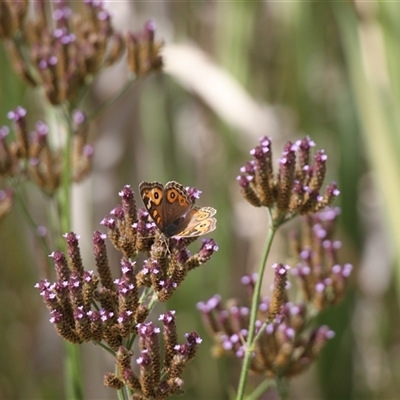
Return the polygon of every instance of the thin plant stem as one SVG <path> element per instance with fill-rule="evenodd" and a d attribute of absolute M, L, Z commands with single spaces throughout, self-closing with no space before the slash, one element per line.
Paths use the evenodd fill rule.
<path fill-rule="evenodd" d="M 110 353 L 111 356 L 116 357 L 116 352 L 108 347 L 108 346 L 105 345 L 101 342 L 92 342 L 94 343 L 100 347 L 102 348 L 109 353 Z"/>
<path fill-rule="evenodd" d="M 261 288 L 267 260 L 275 233 L 276 229 L 271 222 L 268 232 L 258 272 L 258 277 L 255 286 L 252 301 L 250 318 L 248 336 L 246 344 L 246 350 L 243 362 L 236 399 L 241 400 L 244 398 L 244 393 L 253 352 L 255 332 L 255 324 L 257 316 L 259 297 L 260 299 Z"/>
<path fill-rule="evenodd" d="M 72 129 L 70 125 L 67 110 L 63 110 L 62 116 L 67 127 L 67 131 L 63 157 L 63 165 L 61 181 L 61 187 L 57 197 L 60 225 L 63 233 L 71 231 L 71 187 L 72 183 L 71 174 L 71 155 Z M 70 342 L 65 342 L 65 382 L 66 398 L 73 400 L 83 400 L 84 396 L 83 389 L 83 376 L 81 354 L 80 347 Z M 64 251 L 66 251 L 66 244 L 63 242 Z"/>
<path fill-rule="evenodd" d="M 256 388 L 256 389 L 252 391 L 252 393 L 247 396 L 246 395 L 246 400 L 256 400 L 260 398 L 262 394 L 264 394 L 266 390 L 268 390 L 270 387 L 275 386 L 275 381 L 270 379 L 264 379 Z"/>
<path fill-rule="evenodd" d="M 17 200 L 28 222 L 37 237 L 37 232 L 38 224 L 34 221 L 33 217 L 30 213 L 24 202 L 20 193 L 20 189 L 15 186 L 14 187 L 14 192 L 16 195 Z M 48 245 L 46 241 L 43 237 L 38 237 L 42 247 L 45 254 L 50 254 L 50 251 Z"/>
<path fill-rule="evenodd" d="M 129 395 L 129 388 L 128 390 L 127 386 L 123 386 L 122 388 L 117 390 L 117 392 L 118 400 L 129 400 L 130 396 Z"/>
<path fill-rule="evenodd" d="M 125 395 L 124 388 L 120 388 L 122 389 L 118 389 L 117 392 L 118 400 L 125 400 Z"/>
<path fill-rule="evenodd" d="M 66 137 L 65 147 L 64 147 L 62 176 L 61 181 L 61 188 L 58 199 L 59 203 L 59 209 L 60 225 L 63 233 L 68 233 L 71 229 L 71 187 L 72 183 L 71 174 L 71 154 L 72 134 L 72 130 L 70 126 L 68 126 L 68 131 Z M 67 117 L 64 118 L 67 120 Z"/>
<path fill-rule="evenodd" d="M 122 87 L 120 91 L 118 92 L 112 97 L 96 108 L 97 109 L 90 114 L 89 113 L 86 124 L 87 123 L 92 122 L 95 118 L 108 108 L 117 102 L 120 98 L 124 96 L 124 94 L 128 92 L 128 91 L 137 81 L 137 79 L 133 79 L 128 80 L 126 84 Z"/>
<path fill-rule="evenodd" d="M 76 400 L 83 400 L 84 398 L 82 376 L 83 374 L 82 369 L 81 358 L 81 354 L 80 347 L 70 342 L 64 341 L 65 349 L 64 373 L 66 396 L 67 399 Z"/>
<path fill-rule="evenodd" d="M 276 386 L 279 396 L 280 400 L 286 400 L 288 396 L 288 384 L 287 380 L 283 377 L 277 377 L 276 380 Z"/>
<path fill-rule="evenodd" d="M 125 386 L 123 387 L 117 391 L 118 399 L 121 400 L 128 400 L 129 398 L 128 394 L 127 394 Z"/>

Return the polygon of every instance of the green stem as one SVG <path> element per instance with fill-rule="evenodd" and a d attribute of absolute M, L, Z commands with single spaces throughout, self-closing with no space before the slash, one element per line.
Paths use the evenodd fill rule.
<path fill-rule="evenodd" d="M 83 374 L 81 362 L 81 354 L 80 347 L 70 342 L 65 342 L 65 370 L 64 374 L 65 378 L 65 384 L 66 398 L 73 400 L 83 400 L 84 398 L 82 378 Z"/>
<path fill-rule="evenodd" d="M 71 187 L 72 183 L 71 172 L 71 155 L 72 133 L 72 129 L 69 123 L 68 117 L 64 113 L 64 117 L 69 125 L 64 149 L 63 160 L 63 167 L 61 181 L 61 188 L 58 199 L 59 201 L 59 209 L 60 225 L 63 232 L 61 233 L 68 233 L 71 229 Z"/>
<path fill-rule="evenodd" d="M 62 233 L 71 232 L 71 187 L 72 183 L 71 174 L 71 154 L 72 132 L 68 110 L 63 108 L 62 117 L 68 128 L 65 143 L 63 158 L 63 165 L 61 181 L 61 187 L 57 195 L 60 226 Z M 83 400 L 84 396 L 83 389 L 83 375 L 80 346 L 66 341 L 65 346 L 66 351 L 65 356 L 65 388 L 67 398 L 73 400 Z M 66 246 L 65 241 L 62 243 L 64 252 L 66 252 Z"/>
<path fill-rule="evenodd" d="M 274 386 L 275 382 L 272 380 L 268 379 L 264 379 L 257 387 L 255 390 L 253 390 L 251 394 L 246 397 L 246 400 L 256 400 L 260 398 L 265 392 L 267 390 L 272 386 Z"/>
<path fill-rule="evenodd" d="M 255 286 L 252 301 L 250 318 L 248 336 L 246 343 L 246 350 L 243 362 L 242 367 L 236 399 L 238 400 L 242 400 L 244 396 L 245 387 L 253 353 L 255 330 L 255 324 L 257 316 L 258 306 L 263 278 L 267 259 L 276 230 L 276 229 L 271 222 L 265 244 L 261 262 L 259 267 L 258 276 Z"/>
<path fill-rule="evenodd" d="M 130 398 L 129 392 L 129 388 L 127 386 L 123 386 L 122 388 L 117 390 L 117 392 L 118 400 L 129 400 Z"/>
<path fill-rule="evenodd" d="M 131 79 L 133 80 L 128 80 L 128 81 L 125 85 L 117 94 L 106 101 L 96 108 L 97 109 L 90 114 L 89 113 L 86 124 L 87 123 L 92 122 L 94 119 L 106 109 L 118 101 L 137 81 L 136 79 Z"/>
<path fill-rule="evenodd" d="M 116 352 L 101 342 L 91 342 L 93 343 L 104 349 L 106 351 L 113 357 L 115 358 L 116 356 Z"/>
<path fill-rule="evenodd" d="M 286 400 L 288 396 L 288 384 L 287 380 L 283 377 L 279 377 L 277 378 L 276 379 L 276 385 L 280 400 Z"/>
<path fill-rule="evenodd" d="M 125 400 L 125 395 L 124 388 L 120 388 L 122 389 L 118 389 L 117 392 L 118 400 Z"/>

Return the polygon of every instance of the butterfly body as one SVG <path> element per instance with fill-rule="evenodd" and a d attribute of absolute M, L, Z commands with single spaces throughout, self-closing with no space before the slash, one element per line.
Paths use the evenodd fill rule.
<path fill-rule="evenodd" d="M 212 231 L 216 228 L 216 219 L 212 217 L 217 211 L 211 207 L 194 207 L 191 199 L 184 186 L 174 181 L 170 181 L 164 186 L 158 182 L 142 182 L 139 186 L 141 196 L 146 209 L 159 230 L 167 237 L 194 237 L 206 234 Z"/>

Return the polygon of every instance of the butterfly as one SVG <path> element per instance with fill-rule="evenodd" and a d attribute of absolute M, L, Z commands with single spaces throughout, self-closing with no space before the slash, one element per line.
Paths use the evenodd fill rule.
<path fill-rule="evenodd" d="M 144 205 L 157 227 L 164 236 L 168 237 L 195 237 L 206 234 L 212 231 L 216 228 L 216 219 L 212 217 L 216 214 L 216 210 L 211 207 L 195 207 L 187 191 L 184 186 L 174 181 L 170 181 L 164 186 L 158 182 L 144 182 L 140 183 L 139 188 Z"/>

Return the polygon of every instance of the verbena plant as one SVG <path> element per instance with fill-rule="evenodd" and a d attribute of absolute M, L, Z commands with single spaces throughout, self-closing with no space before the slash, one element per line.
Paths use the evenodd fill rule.
<path fill-rule="evenodd" d="M 195 254 L 187 247 L 199 238 L 166 237 L 159 231 L 146 210 L 138 206 L 134 191 L 128 184 L 120 191 L 121 202 L 101 222 L 107 233 L 95 231 L 92 239 L 96 272 L 85 269 L 80 254 L 79 235 L 71 231 L 71 186 L 91 173 L 93 148 L 88 142 L 88 132 L 95 116 L 114 101 L 141 77 L 161 68 L 161 42 L 155 40 L 155 25 L 149 21 L 141 32 L 122 35 L 113 29 L 109 14 L 98 1 L 74 2 L 74 10 L 64 0 L 51 3 L 35 2 L 28 15 L 29 1 L 0 1 L 0 36 L 4 42 L 15 71 L 45 99 L 44 107 L 55 116 L 56 123 L 51 125 L 42 120 L 32 124 L 27 119 L 27 111 L 21 105 L 8 113 L 13 127 L 0 127 L 0 175 L 8 186 L 0 195 L 1 218 L 8 213 L 16 196 L 33 228 L 38 229 L 19 190 L 28 179 L 43 191 L 56 213 L 51 219 L 50 234 L 41 236 L 43 246 L 56 268 L 36 285 L 50 313 L 50 321 L 66 343 L 66 386 L 68 398 L 83 399 L 81 364 L 78 343 L 93 342 L 115 357 L 116 369 L 104 375 L 104 384 L 117 390 L 120 399 L 163 399 L 183 392 L 183 372 L 198 350 L 201 339 L 197 332 L 188 332 L 183 343 L 179 340 L 176 324 L 180 310 L 170 310 L 155 318 L 150 314 L 156 303 L 167 301 L 179 288 L 189 272 L 209 261 L 218 247 L 213 239 L 204 239 Z M 244 399 L 247 379 L 251 372 L 266 377 L 259 386 L 248 391 L 249 398 L 257 398 L 272 384 L 276 385 L 280 398 L 286 398 L 288 379 L 306 369 L 316 359 L 325 343 L 334 333 L 326 326 L 316 326 L 314 317 L 326 307 L 337 304 L 343 296 L 352 266 L 338 264 L 337 253 L 340 243 L 334 239 L 334 227 L 339 210 L 328 206 L 339 193 L 335 182 L 323 189 L 327 156 L 321 149 L 312 157 L 313 141 L 309 138 L 287 143 L 279 160 L 278 170 L 274 172 L 270 138 L 263 137 L 251 153 L 253 158 L 244 165 L 238 178 L 238 189 L 251 205 L 268 210 L 270 222 L 258 273 L 243 277 L 242 282 L 249 294 L 249 304 L 242 305 L 236 298 L 223 303 L 218 295 L 197 305 L 215 341 L 214 355 L 235 355 L 243 363 L 236 398 Z M 117 96 L 88 116 L 83 107 L 85 97 L 96 75 L 123 57 L 127 59 L 128 73 L 127 83 Z M 303 219 L 301 234 L 294 233 L 289 239 L 292 251 L 291 267 L 283 263 L 273 265 L 275 277 L 270 297 L 261 297 L 261 287 L 271 245 L 277 229 L 286 222 L 301 215 Z M 106 245 L 107 238 L 121 255 L 119 277 L 112 276 Z M 293 301 L 288 278 L 290 268 L 294 274 L 293 285 L 301 289 Z M 198 192 L 192 188 L 187 190 L 192 202 L 198 198 Z M 56 238 L 54 244 L 48 241 L 48 237 Z M 139 350 L 133 351 L 136 342 Z"/>

